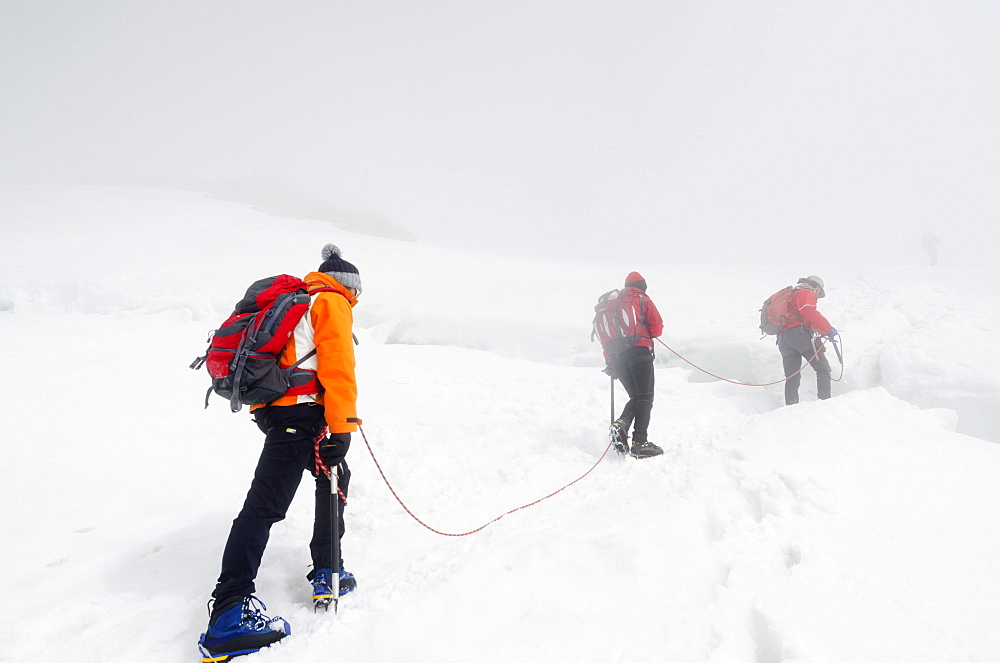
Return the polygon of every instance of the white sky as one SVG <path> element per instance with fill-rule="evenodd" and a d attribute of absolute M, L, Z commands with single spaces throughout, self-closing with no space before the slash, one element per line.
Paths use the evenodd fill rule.
<path fill-rule="evenodd" d="M 233 189 L 314 198 L 347 210 L 380 212 L 428 242 L 499 251 L 592 258 L 609 252 L 642 260 L 729 263 L 873 262 L 926 265 L 919 238 L 930 230 L 939 236 L 942 265 L 993 259 L 1000 216 L 1000 5 L 994 1 L 801 1 L 481 2 L 170 0 L 0 0 L 0 183 L 67 181 Z"/>

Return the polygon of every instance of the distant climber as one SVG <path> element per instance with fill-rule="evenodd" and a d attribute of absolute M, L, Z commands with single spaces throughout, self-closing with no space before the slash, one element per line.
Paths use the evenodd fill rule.
<path fill-rule="evenodd" d="M 638 272 L 632 272 L 626 277 L 624 289 L 611 291 L 602 296 L 595 310 L 598 314 L 595 318 L 595 335 L 601 340 L 606 364 L 604 372 L 621 382 L 630 397 L 618 419 L 611 425 L 616 448 L 636 458 L 646 458 L 661 455 L 664 450 L 648 440 L 648 430 L 654 398 L 653 339 L 660 336 L 663 328 L 662 319 L 655 305 L 646 293 L 647 283 Z M 633 423 L 632 445 L 627 445 L 628 432 Z"/>
<path fill-rule="evenodd" d="M 785 380 L 785 404 L 789 405 L 799 403 L 798 392 L 801 380 L 802 358 L 808 360 L 816 372 L 818 398 L 825 399 L 831 398 L 831 367 L 823 352 L 823 345 L 818 337 L 825 336 L 832 341 L 836 338 L 837 332 L 817 308 L 817 299 L 825 297 L 824 282 L 820 277 L 812 275 L 798 280 L 789 298 L 785 324 L 778 334 L 777 345 L 782 357 Z"/>
<path fill-rule="evenodd" d="M 928 232 L 921 238 L 921 244 L 928 256 L 931 266 L 937 266 L 938 262 L 938 246 L 942 241 L 932 233 Z"/>

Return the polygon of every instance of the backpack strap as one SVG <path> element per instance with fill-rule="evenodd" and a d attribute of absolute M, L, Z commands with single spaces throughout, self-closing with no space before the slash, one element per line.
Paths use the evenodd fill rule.
<path fill-rule="evenodd" d="M 329 286 L 318 286 L 307 288 L 307 293 L 311 296 L 323 292 L 335 292 L 342 295 L 346 300 L 347 296 L 343 292 L 337 289 L 333 288 Z"/>
<path fill-rule="evenodd" d="M 283 370 L 290 371 L 296 368 L 301 364 L 316 354 L 316 348 L 314 348 L 308 352 L 295 362 Z"/>
<path fill-rule="evenodd" d="M 648 331 L 647 316 L 647 310 L 646 301 L 649 297 L 643 292 L 639 295 L 640 307 L 640 321 L 643 327 Z M 650 341 L 650 350 L 655 360 L 655 348 L 651 337 L 646 339 Z"/>
<path fill-rule="evenodd" d="M 246 341 L 249 329 L 254 325 L 251 322 L 243 331 L 242 336 L 237 346 L 238 352 L 234 360 L 232 372 L 233 372 L 233 388 L 230 400 L 231 411 L 235 413 L 241 409 L 240 395 L 242 384 L 242 379 L 246 360 L 249 355 L 249 351 L 245 346 Z"/>

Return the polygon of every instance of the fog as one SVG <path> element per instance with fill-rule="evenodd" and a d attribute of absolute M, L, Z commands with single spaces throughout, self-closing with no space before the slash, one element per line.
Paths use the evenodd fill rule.
<path fill-rule="evenodd" d="M 383 234 L 480 251 L 599 259 L 609 253 L 642 261 L 731 264 L 869 263 L 927 266 L 931 257 L 920 239 L 933 232 L 939 265 L 991 262 L 1000 210 L 995 184 L 1000 180 L 1000 5 L 989 0 L 948 3 L 902 0 L 827 2 L 530 1 L 468 2 L 173 0 L 141 3 L 118 0 L 2 0 L 0 12 L 0 184 L 83 183 L 186 188 L 275 210 L 348 221 L 366 220 Z"/>

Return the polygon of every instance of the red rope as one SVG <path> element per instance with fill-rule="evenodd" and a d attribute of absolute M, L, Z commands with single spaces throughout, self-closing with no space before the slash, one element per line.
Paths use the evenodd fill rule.
<path fill-rule="evenodd" d="M 728 379 L 724 377 L 717 375 L 695 364 L 683 356 L 659 338 L 655 338 L 659 343 L 665 347 L 672 353 L 696 369 L 718 379 L 735 385 L 753 387 L 763 387 L 775 385 L 785 382 L 801 372 L 816 359 L 825 352 L 826 339 L 820 337 L 821 344 L 820 347 L 812 357 L 794 373 L 780 380 L 763 384 L 745 383 Z M 842 363 L 840 376 L 833 381 L 839 381 L 842 379 L 844 370 Z"/>
<path fill-rule="evenodd" d="M 314 441 L 314 459 L 316 470 L 316 475 L 325 474 L 330 481 L 333 482 L 333 474 L 332 469 L 324 463 L 320 451 L 320 445 L 322 441 L 328 434 L 328 426 L 324 426 Z M 345 508 L 347 504 L 346 496 L 337 485 L 337 492 Z"/>
<path fill-rule="evenodd" d="M 505 512 L 482 525 L 467 532 L 455 533 L 444 532 L 431 527 L 415 515 L 404 503 L 398 495 L 384 473 L 360 424 L 359 430 L 371 456 L 383 480 L 398 503 L 415 521 L 431 532 L 444 536 L 459 537 L 473 534 L 482 530 L 506 516 L 535 505 L 559 493 L 580 481 L 594 470 L 611 448 L 610 442 L 595 464 L 582 475 L 569 483 L 547 495 L 536 500 Z"/>
<path fill-rule="evenodd" d="M 360 424 L 358 427 L 370 455 L 381 477 L 393 496 L 406 513 L 418 523 L 429 531 L 443 536 L 458 537 L 466 536 L 479 532 L 506 516 L 533 506 L 556 495 L 577 483 L 590 474 L 601 462 L 613 445 L 611 441 L 594 464 L 584 473 L 572 481 L 552 492 L 533 501 L 507 511 L 478 527 L 465 532 L 454 533 L 441 531 L 427 524 L 409 509 L 399 496 L 384 472 Z M 782 383 L 800 372 L 806 367 L 803 366 L 791 376 L 774 382 L 763 384 L 754 384 L 737 382 L 714 374 L 694 364 L 678 353 L 660 339 L 656 338 L 660 343 L 674 354 L 695 368 L 718 379 L 737 385 L 762 387 Z M 319 442 L 326 434 L 326 429 L 316 440 L 316 459 L 317 467 L 321 467 L 329 473 L 319 454 Z M 821 340 L 822 344 L 813 357 L 808 362 L 812 361 L 824 353 L 825 340 Z M 843 365 L 841 365 L 841 379 L 843 375 Z"/>

